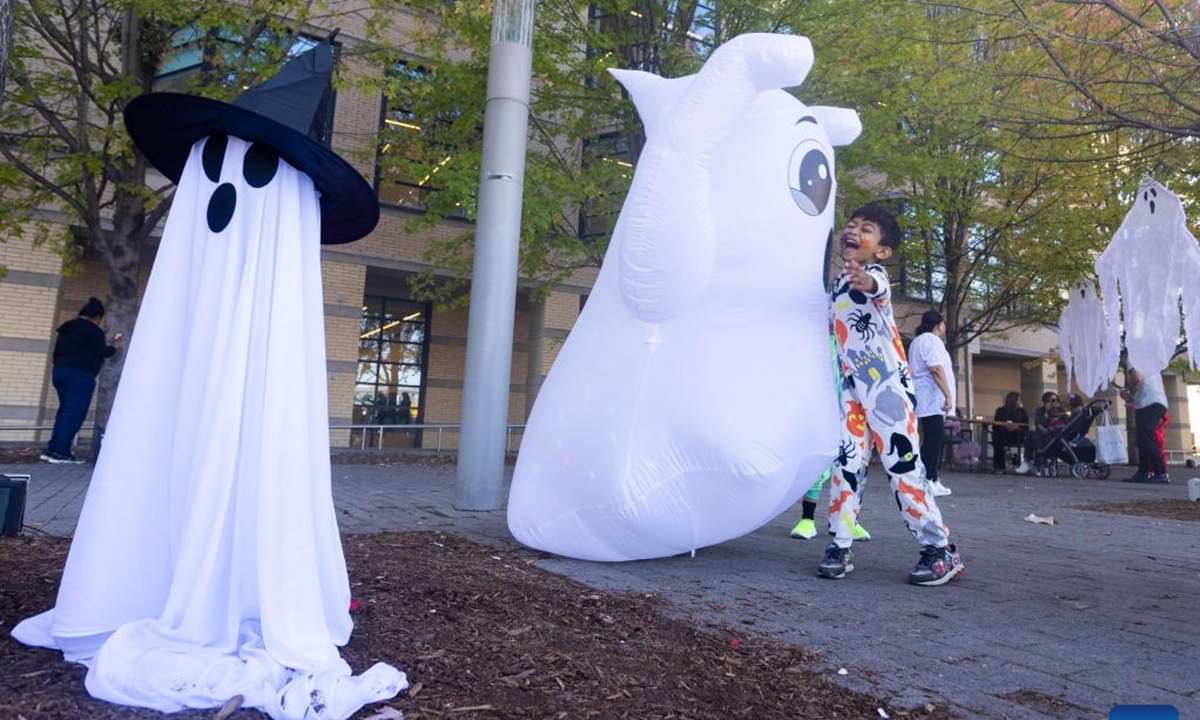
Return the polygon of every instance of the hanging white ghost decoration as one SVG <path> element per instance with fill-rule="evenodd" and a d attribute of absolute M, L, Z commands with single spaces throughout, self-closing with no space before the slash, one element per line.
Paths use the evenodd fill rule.
<path fill-rule="evenodd" d="M 1087 395 L 1092 395 L 1106 387 L 1111 377 L 1104 363 L 1105 345 L 1109 340 L 1104 308 L 1091 281 L 1084 280 L 1079 282 L 1070 290 L 1068 304 L 1062 313 L 1059 324 L 1059 336 L 1060 352 L 1068 374 L 1068 388 L 1073 376 L 1077 386 Z"/>
<path fill-rule="evenodd" d="M 393 696 L 408 684 L 403 674 L 381 663 L 355 678 L 337 650 L 351 635 L 350 593 L 331 494 L 320 249 L 320 218 L 313 181 L 263 146 L 217 135 L 195 145 L 181 178 L 142 305 L 104 441 L 67 561 L 55 609 L 19 624 L 12 634 L 25 643 L 61 649 L 67 659 L 87 664 L 86 689 L 98 699 L 165 711 L 219 706 L 235 695 L 276 719 L 347 718 L 365 703 Z"/>
<path fill-rule="evenodd" d="M 1109 245 L 1095 262 L 1108 322 L 1108 336 L 1104 349 L 1104 366 L 1108 379 L 1115 377 L 1120 351 L 1120 334 L 1123 326 L 1130 364 L 1144 373 L 1160 373 L 1169 363 L 1180 339 L 1180 301 L 1187 313 L 1187 335 L 1200 340 L 1200 316 L 1200 288 L 1196 281 L 1200 274 L 1200 247 L 1186 226 L 1186 219 L 1179 199 L 1161 184 L 1150 180 L 1140 188 L 1134 203 Z M 1196 367 L 1199 350 L 1188 344 L 1191 363 Z"/>
<path fill-rule="evenodd" d="M 633 98 L 646 129 L 647 141 L 593 292 L 540 391 L 523 436 L 508 504 L 509 528 L 520 542 L 553 553 L 590 560 L 616 561 L 669 556 L 738 537 L 766 523 L 798 500 L 833 460 L 839 436 L 838 406 L 828 359 L 828 304 L 823 279 L 834 214 L 834 145 L 849 144 L 862 129 L 853 110 L 807 106 L 779 88 L 800 85 L 813 60 L 810 42 L 801 36 L 743 34 L 718 48 L 697 75 L 668 80 L 640 72 L 612 71 Z"/>

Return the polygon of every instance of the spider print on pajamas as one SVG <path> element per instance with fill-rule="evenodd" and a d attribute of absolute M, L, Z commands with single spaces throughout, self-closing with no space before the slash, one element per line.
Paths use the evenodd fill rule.
<path fill-rule="evenodd" d="M 874 339 L 877 334 L 875 327 L 872 320 L 872 313 L 859 309 L 853 311 L 848 318 L 850 325 L 859 335 L 864 342 L 868 342 Z"/>
<path fill-rule="evenodd" d="M 839 446 L 839 451 L 835 462 L 839 465 L 845 467 L 855 456 L 855 451 L 853 443 L 849 442 L 841 442 Z"/>

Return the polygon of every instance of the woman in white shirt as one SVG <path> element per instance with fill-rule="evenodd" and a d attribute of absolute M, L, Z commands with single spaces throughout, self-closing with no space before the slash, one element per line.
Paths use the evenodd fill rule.
<path fill-rule="evenodd" d="M 916 414 L 919 420 L 921 440 L 920 455 L 934 496 L 950 495 L 952 491 L 941 483 L 938 474 L 944 439 L 944 418 L 955 406 L 955 384 L 951 360 L 944 343 L 946 325 L 943 316 L 936 309 L 924 312 L 915 337 L 910 346 L 908 357 L 916 398 Z"/>

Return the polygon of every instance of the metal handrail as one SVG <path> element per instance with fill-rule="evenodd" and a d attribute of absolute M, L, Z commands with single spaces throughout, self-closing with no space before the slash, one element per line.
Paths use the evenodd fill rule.
<path fill-rule="evenodd" d="M 330 431 L 339 430 L 346 430 L 352 433 L 356 430 L 362 430 L 359 440 L 359 450 L 367 450 L 367 436 L 372 431 L 376 431 L 376 436 L 373 449 L 382 450 L 385 431 L 412 433 L 430 431 L 436 431 L 435 451 L 442 451 L 442 445 L 445 431 L 461 433 L 461 423 L 430 423 L 426 424 L 333 424 L 329 426 Z M 506 426 L 506 437 L 505 450 L 509 453 L 513 452 L 514 432 L 523 432 L 526 426 L 522 424 Z"/>
<path fill-rule="evenodd" d="M 437 432 L 434 450 L 441 451 L 445 432 L 461 432 L 461 423 L 430 423 L 426 424 L 331 424 L 328 430 L 362 431 L 359 441 L 359 449 L 367 450 L 367 435 L 373 430 L 377 437 L 373 449 L 382 450 L 385 431 L 413 433 L 418 432 Z M 52 431 L 54 425 L 17 426 L 13 425 L 0 425 L 0 431 L 23 432 Z M 514 434 L 525 430 L 524 424 L 506 426 L 506 452 L 514 452 Z M 86 423 L 80 430 L 94 430 L 94 423 Z"/>

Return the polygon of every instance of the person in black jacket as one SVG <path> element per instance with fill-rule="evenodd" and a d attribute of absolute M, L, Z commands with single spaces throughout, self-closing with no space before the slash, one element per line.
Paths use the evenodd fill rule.
<path fill-rule="evenodd" d="M 1029 422 L 1028 416 L 1023 407 L 1020 392 L 1009 392 L 1006 396 L 1004 406 L 997 409 L 994 418 L 997 424 L 994 428 L 992 436 L 993 456 L 993 468 L 996 472 L 1003 473 L 1006 469 L 1006 461 L 1005 454 L 1006 448 L 1011 446 L 1024 447 L 1026 428 L 1017 428 L 1012 425 L 1003 425 L 999 423 L 1019 423 L 1027 426 Z"/>
<path fill-rule="evenodd" d="M 57 330 L 58 335 L 53 352 L 52 382 L 60 401 L 50 441 L 40 460 L 52 463 L 81 463 L 71 452 L 75 437 L 87 415 L 95 387 L 95 380 L 104 360 L 114 355 L 121 336 L 117 334 L 113 338 L 114 345 L 109 345 L 100 326 L 105 314 L 104 305 L 93 296 L 81 309 L 78 317 L 63 324 Z"/>

